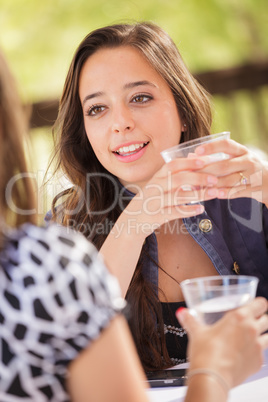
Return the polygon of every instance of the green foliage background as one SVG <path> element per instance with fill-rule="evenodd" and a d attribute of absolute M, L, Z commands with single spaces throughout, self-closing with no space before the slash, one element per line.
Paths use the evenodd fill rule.
<path fill-rule="evenodd" d="M 75 49 L 84 36 L 91 30 L 104 25 L 122 21 L 143 20 L 150 20 L 159 24 L 167 30 L 178 46 L 188 66 L 193 72 L 223 68 L 242 64 L 248 61 L 268 57 L 268 0 L 101 0 L 97 1 L 89 0 L 0 0 L 0 45 L 6 54 L 22 87 L 23 99 L 31 101 L 51 97 L 59 96 L 70 60 Z"/>
<path fill-rule="evenodd" d="M 59 97 L 68 67 L 75 49 L 86 34 L 97 27 L 113 23 L 140 20 L 149 20 L 158 23 L 169 33 L 178 46 L 187 65 L 193 73 L 236 66 L 252 61 L 268 59 L 268 0 L 97 0 L 0 0 L 0 46 L 6 55 L 19 84 L 21 95 L 24 102 L 30 102 Z M 268 92 L 267 87 L 259 90 L 253 95 L 243 90 L 226 98 L 217 96 L 213 99 L 214 109 L 214 132 L 230 130 L 234 139 L 268 150 L 267 134 L 260 124 L 260 118 L 267 126 Z M 32 136 L 36 158 L 33 163 L 39 171 L 44 171 L 52 147 L 50 127 L 33 131 Z"/>

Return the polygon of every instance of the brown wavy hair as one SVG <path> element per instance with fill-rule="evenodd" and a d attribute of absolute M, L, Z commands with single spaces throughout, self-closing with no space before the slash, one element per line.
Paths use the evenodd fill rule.
<path fill-rule="evenodd" d="M 85 37 L 75 52 L 68 72 L 60 102 L 58 117 L 53 128 L 53 132 L 55 143 L 55 151 L 51 163 L 55 163 L 55 173 L 61 171 L 71 182 L 73 186 L 57 195 L 53 200 L 52 209 L 52 219 L 64 225 L 73 227 L 80 231 L 100 249 L 111 229 L 129 200 L 121 195 L 119 182 L 100 163 L 94 153 L 85 131 L 82 108 L 79 96 L 79 81 L 81 70 L 87 59 L 99 49 L 126 46 L 130 46 L 138 50 L 167 83 L 172 91 L 179 113 L 187 125 L 187 132 L 183 134 L 181 142 L 191 139 L 210 134 L 211 118 L 210 104 L 208 95 L 190 73 L 186 67 L 176 46 L 167 33 L 154 23 L 142 22 L 143 23 L 113 25 L 95 30 Z M 129 303 L 131 312 L 129 322 L 138 351 L 145 370 L 151 370 L 168 367 L 172 365 L 166 349 L 163 328 L 163 322 L 160 303 L 157 295 L 159 290 L 146 280 L 142 273 L 142 269 L 147 246 L 145 242 L 135 271 L 126 296 Z M 103 231 L 97 230 L 100 226 L 108 228 Z"/>
<path fill-rule="evenodd" d="M 28 116 L 22 106 L 17 89 L 16 82 L 3 54 L 0 51 L 0 149 L 0 215 L 1 219 L 0 242 L 0 247 L 3 240 L 3 227 L 6 223 L 10 226 L 17 227 L 23 223 L 27 222 L 36 223 L 35 210 L 35 197 L 32 182 L 27 172 L 27 165 L 24 153 L 24 143 L 28 129 Z M 11 192 L 5 191 L 11 189 Z"/>

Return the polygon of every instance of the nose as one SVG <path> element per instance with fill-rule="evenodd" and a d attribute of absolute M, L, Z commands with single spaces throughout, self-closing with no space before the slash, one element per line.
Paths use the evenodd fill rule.
<path fill-rule="evenodd" d="M 125 105 L 121 105 L 121 106 L 116 108 L 113 112 L 112 131 L 113 132 L 117 134 L 123 134 L 132 130 L 133 130 L 135 124 L 134 123 L 133 117 L 130 110 Z"/>

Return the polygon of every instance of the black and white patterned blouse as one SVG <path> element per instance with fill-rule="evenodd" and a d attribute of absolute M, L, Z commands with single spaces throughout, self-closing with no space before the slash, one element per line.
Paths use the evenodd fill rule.
<path fill-rule="evenodd" d="M 29 401 L 33 402 L 52 401 L 69 401 L 65 386 L 65 379 L 68 374 L 68 365 L 84 349 L 100 336 L 101 331 L 107 326 L 116 314 L 121 301 L 118 281 L 109 274 L 93 246 L 81 234 L 68 232 L 65 228 L 52 225 L 46 228 L 40 228 L 30 225 L 25 225 L 18 231 L 9 232 L 7 245 L 0 254 L 0 402 Z"/>

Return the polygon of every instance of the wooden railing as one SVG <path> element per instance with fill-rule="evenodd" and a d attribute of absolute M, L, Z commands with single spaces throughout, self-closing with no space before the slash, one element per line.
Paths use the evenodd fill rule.
<path fill-rule="evenodd" d="M 254 102 L 254 106 L 259 115 L 258 119 L 258 123 L 261 127 L 262 135 L 268 138 L 268 123 L 263 110 L 260 109 L 264 107 L 258 101 L 257 93 L 260 88 L 268 85 L 268 60 L 265 60 L 236 67 L 222 70 L 212 71 L 194 74 L 197 80 L 213 95 L 220 95 L 231 98 L 233 93 L 243 90 L 250 91 Z M 31 128 L 36 128 L 46 126 L 52 126 L 57 116 L 58 108 L 58 100 L 55 99 L 38 102 L 30 105 L 31 114 L 30 123 Z"/>
<path fill-rule="evenodd" d="M 268 85 L 268 60 L 262 62 L 258 62 L 241 66 L 222 70 L 213 71 L 196 74 L 195 76 L 202 85 L 213 95 L 218 94 L 224 95 L 235 91 L 242 90 L 254 90 L 259 87 L 266 85 Z"/>

